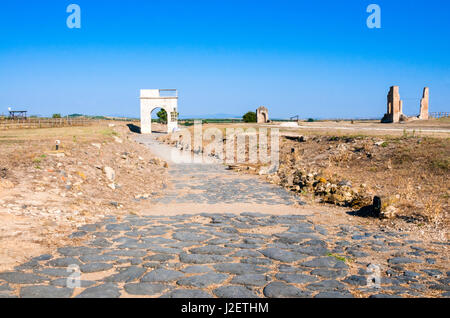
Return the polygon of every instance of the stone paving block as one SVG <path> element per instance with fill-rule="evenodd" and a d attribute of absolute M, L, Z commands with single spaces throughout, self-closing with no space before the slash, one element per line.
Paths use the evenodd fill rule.
<path fill-rule="evenodd" d="M 351 293 L 347 292 L 332 291 L 328 291 L 326 292 L 321 292 L 314 296 L 314 298 L 354 298 L 354 297 Z"/>
<path fill-rule="evenodd" d="M 263 258 L 253 258 L 249 257 L 251 258 L 243 258 L 239 261 L 242 263 L 252 264 L 259 265 L 269 265 L 273 264 L 273 261 L 269 260 L 271 259 Z"/>
<path fill-rule="evenodd" d="M 311 290 L 328 291 L 345 290 L 346 286 L 342 283 L 336 280 L 326 280 L 318 282 L 312 283 L 306 286 L 307 289 Z"/>
<path fill-rule="evenodd" d="M 146 251 L 138 250 L 113 250 L 102 254 L 105 256 L 118 256 L 137 257 L 141 257 L 146 255 L 147 253 Z"/>
<path fill-rule="evenodd" d="M 221 283 L 227 279 L 228 275 L 217 273 L 207 273 L 207 274 L 191 276 L 177 281 L 177 284 L 181 286 L 187 286 L 194 287 L 203 288 L 207 287 L 211 285 L 216 285 Z"/>
<path fill-rule="evenodd" d="M 192 266 L 188 266 L 183 269 L 181 269 L 182 272 L 190 274 L 204 273 L 213 271 L 211 267 L 200 265 L 190 265 Z"/>
<path fill-rule="evenodd" d="M 213 245 L 208 245 L 204 246 L 191 249 L 190 251 L 192 254 L 196 254 L 221 255 L 225 255 L 230 253 L 234 250 L 232 249 Z"/>
<path fill-rule="evenodd" d="M 210 238 L 210 236 L 206 235 L 199 234 L 188 232 L 177 232 L 173 234 L 173 238 L 182 241 L 201 242 L 203 242 Z"/>
<path fill-rule="evenodd" d="M 276 281 L 269 284 L 264 288 L 263 292 L 266 297 L 271 298 L 306 298 L 311 296 L 311 293 L 304 291 L 299 289 L 294 286 L 281 282 Z"/>
<path fill-rule="evenodd" d="M 303 284 L 319 281 L 316 277 L 304 274 L 284 273 L 277 273 L 275 277 L 279 280 L 280 280 L 284 281 L 288 283 Z"/>
<path fill-rule="evenodd" d="M 301 266 L 307 267 L 318 268 L 326 268 L 343 269 L 347 269 L 348 267 L 344 262 L 333 257 L 319 257 L 312 260 L 301 263 Z"/>
<path fill-rule="evenodd" d="M 131 295 L 143 295 L 152 296 L 160 294 L 170 289 L 170 286 L 162 284 L 142 283 L 132 283 L 124 285 L 124 288 L 127 293 Z"/>
<path fill-rule="evenodd" d="M 35 286 L 28 286 L 20 288 L 20 297 L 23 298 L 68 298 L 72 296 L 73 290 L 68 288 L 63 288 L 52 286 L 46 286 L 39 285 Z"/>
<path fill-rule="evenodd" d="M 74 272 L 65 268 L 43 268 L 33 271 L 37 274 L 50 277 L 67 277 L 69 276 Z"/>
<path fill-rule="evenodd" d="M 422 263 L 423 261 L 419 259 L 408 258 L 404 257 L 395 257 L 388 260 L 389 265 L 390 264 L 403 264 L 418 263 Z"/>
<path fill-rule="evenodd" d="M 0 279 L 12 284 L 32 284 L 41 283 L 49 280 L 48 278 L 38 275 L 20 272 L 7 272 L 3 273 L 0 273 Z"/>
<path fill-rule="evenodd" d="M 232 279 L 230 283 L 233 284 L 248 286 L 265 286 L 270 280 L 269 276 L 258 274 L 245 274 L 241 275 L 237 275 Z"/>
<path fill-rule="evenodd" d="M 76 256 L 92 254 L 97 254 L 101 252 L 101 249 L 81 246 L 83 247 L 63 247 L 58 249 L 59 253 L 65 256 Z"/>
<path fill-rule="evenodd" d="M 257 265 L 238 263 L 224 263 L 222 264 L 218 264 L 214 265 L 214 267 L 217 271 L 222 272 L 234 274 L 241 275 L 249 273 L 266 273 L 268 270 L 268 268 L 259 266 Z"/>
<path fill-rule="evenodd" d="M 72 288 L 74 285 L 75 284 L 73 280 L 69 278 L 69 282 L 67 278 L 60 278 L 50 281 L 50 285 L 61 287 L 63 287 Z M 80 280 L 79 282 L 79 286 L 83 288 L 90 287 L 98 283 L 96 281 Z"/>
<path fill-rule="evenodd" d="M 104 281 L 109 282 L 131 282 L 139 279 L 146 271 L 146 269 L 139 267 L 135 266 L 131 266 L 120 270 L 119 273 L 111 275 L 111 276 L 105 278 Z"/>
<path fill-rule="evenodd" d="M 229 261 L 232 260 L 228 257 L 227 257 L 220 255 L 211 255 L 193 254 L 181 253 L 179 256 L 180 260 L 182 263 L 193 264 L 211 264 Z"/>
<path fill-rule="evenodd" d="M 344 282 L 351 285 L 360 286 L 366 286 L 367 284 L 367 277 L 355 275 L 352 275 L 343 280 L 343 282 Z"/>
<path fill-rule="evenodd" d="M 87 263 L 89 264 L 84 264 L 80 266 L 80 268 L 81 272 L 86 273 L 90 273 L 106 271 L 114 267 L 113 266 L 112 264 L 104 263 Z"/>
<path fill-rule="evenodd" d="M 182 298 L 189 299 L 194 298 L 192 299 L 199 298 L 213 298 L 212 295 L 207 292 L 202 290 L 186 289 L 177 289 L 160 297 L 163 298 Z"/>
<path fill-rule="evenodd" d="M 347 270 L 338 270 L 326 268 L 319 268 L 312 270 L 310 273 L 311 275 L 318 276 L 325 278 L 333 278 L 333 279 L 347 276 L 348 272 Z"/>
<path fill-rule="evenodd" d="M 116 284 L 112 283 L 106 283 L 95 287 L 91 287 L 86 289 L 81 293 L 76 297 L 78 298 L 119 298 L 121 294 L 119 287 Z"/>
<path fill-rule="evenodd" d="M 307 256 L 302 254 L 296 253 L 291 252 L 280 249 L 274 248 L 267 248 L 269 249 L 260 250 L 259 252 L 263 254 L 265 256 L 275 260 L 288 263 L 295 262 L 302 259 L 306 258 Z"/>
<path fill-rule="evenodd" d="M 257 298 L 257 296 L 254 292 L 247 288 L 242 286 L 233 286 L 229 285 L 231 286 L 222 286 L 217 288 L 213 290 L 213 292 L 217 297 L 222 298 Z"/>
<path fill-rule="evenodd" d="M 72 265 L 76 265 L 80 267 L 81 263 L 78 259 L 71 257 L 65 257 L 63 258 L 59 258 L 50 260 L 47 264 L 50 266 L 55 267 L 64 267 L 66 268 Z"/>
<path fill-rule="evenodd" d="M 118 256 L 106 255 L 84 255 L 80 257 L 80 260 L 85 263 L 96 262 L 109 262 L 116 261 L 120 258 Z"/>
<path fill-rule="evenodd" d="M 18 298 L 13 292 L 7 291 L 0 291 L 0 299 L 13 298 Z"/>
<path fill-rule="evenodd" d="M 146 274 L 141 280 L 143 282 L 168 282 L 178 280 L 184 277 L 186 275 L 181 272 L 173 270 L 161 269 L 156 269 Z"/>
<path fill-rule="evenodd" d="M 175 256 L 167 254 L 153 254 L 155 255 L 148 256 L 143 259 L 146 261 L 150 261 L 165 262 L 169 260 L 171 260 L 175 258 Z"/>

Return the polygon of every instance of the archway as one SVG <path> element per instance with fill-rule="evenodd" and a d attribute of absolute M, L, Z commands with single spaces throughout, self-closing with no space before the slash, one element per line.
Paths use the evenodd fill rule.
<path fill-rule="evenodd" d="M 151 132 L 154 133 L 165 133 L 168 131 L 167 124 L 168 118 L 168 114 L 166 108 L 162 107 L 156 107 L 150 112 L 151 120 Z"/>
<path fill-rule="evenodd" d="M 263 118 L 263 122 L 266 123 L 267 121 L 267 114 L 264 112 L 261 113 L 261 114 Z"/>
<path fill-rule="evenodd" d="M 166 132 L 170 133 L 178 128 L 178 111 L 177 113 L 178 99 L 177 90 L 171 89 L 155 89 L 151 90 L 141 90 L 140 100 L 141 102 L 141 134 L 152 134 L 152 114 L 155 109 L 164 109 L 167 114 Z"/>

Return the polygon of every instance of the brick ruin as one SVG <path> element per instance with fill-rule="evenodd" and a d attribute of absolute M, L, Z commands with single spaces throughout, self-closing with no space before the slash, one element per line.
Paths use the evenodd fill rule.
<path fill-rule="evenodd" d="M 420 103 L 420 112 L 419 119 L 426 120 L 430 119 L 429 118 L 429 88 L 427 87 L 425 87 L 423 92 L 423 96 Z"/>
<path fill-rule="evenodd" d="M 403 114 L 402 107 L 403 109 L 403 102 L 400 97 L 399 90 L 399 86 L 391 86 L 387 98 L 387 112 L 384 116 L 381 121 L 383 123 L 397 123 L 401 121 L 416 120 L 414 119 L 427 120 L 429 117 L 429 110 L 428 112 L 429 104 L 429 88 L 425 87 L 423 91 L 423 96 L 420 103 L 420 114 L 416 117 L 409 117 Z"/>
<path fill-rule="evenodd" d="M 257 119 L 257 123 L 268 123 L 269 121 L 268 110 L 266 107 L 262 106 L 256 110 Z"/>
<path fill-rule="evenodd" d="M 400 121 L 400 116 L 402 113 L 402 109 L 403 103 L 400 98 L 399 90 L 399 86 L 392 86 L 387 96 L 387 112 L 384 116 L 382 120 L 383 123 L 395 123 Z"/>

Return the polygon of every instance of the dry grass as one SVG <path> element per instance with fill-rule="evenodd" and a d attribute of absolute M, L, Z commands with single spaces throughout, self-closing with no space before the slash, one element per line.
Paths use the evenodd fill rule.
<path fill-rule="evenodd" d="M 423 222 L 441 222 L 448 223 L 450 188 L 449 180 L 450 174 L 450 143 L 449 134 L 440 132 L 430 137 L 420 133 L 421 129 L 435 128 L 440 131 L 448 128 L 450 121 L 444 119 L 422 122 L 414 122 L 403 125 L 383 125 L 374 122 L 354 123 L 301 123 L 307 126 L 328 124 L 330 127 L 324 130 L 312 129 L 301 129 L 302 135 L 306 137 L 307 142 L 300 142 L 282 137 L 280 144 L 281 165 L 288 166 L 293 175 L 296 170 L 318 173 L 328 181 L 338 182 L 342 180 L 349 180 L 354 188 L 363 189 L 367 196 L 384 196 L 399 209 L 398 217 Z M 205 124 L 202 129 L 217 127 L 224 133 L 226 128 L 238 128 L 259 127 L 254 124 Z M 340 128 L 353 125 L 361 128 L 373 127 L 399 128 L 388 133 L 380 131 L 360 130 L 344 130 Z M 248 165 L 241 170 L 256 174 L 260 165 Z M 288 136 L 300 136 L 297 131 L 280 129 L 281 133 Z M 192 135 L 193 127 L 188 128 Z M 162 138 L 168 141 L 170 136 Z"/>
<path fill-rule="evenodd" d="M 393 137 L 377 138 L 360 136 L 358 137 L 342 137 L 322 138 L 320 142 L 296 145 L 289 141 L 284 147 L 299 147 L 304 149 L 303 160 L 322 154 L 331 153 L 328 157 L 327 167 L 320 170 L 328 179 L 343 180 L 349 180 L 354 186 L 364 185 L 370 195 L 379 195 L 389 197 L 396 196 L 395 204 L 400 210 L 399 217 L 409 216 L 419 220 L 436 221 L 444 218 L 449 206 L 450 185 L 448 181 L 450 176 L 449 164 L 450 152 L 450 139 L 421 137 Z"/>
<path fill-rule="evenodd" d="M 132 141 L 129 137 L 129 130 L 125 125 L 118 123 L 112 128 L 105 122 L 95 126 L 42 129 L 31 129 L 0 131 L 0 246 L 6 248 L 0 250 L 0 265 L 4 270 L 36 253 L 43 253 L 54 247 L 72 243 L 67 236 L 78 227 L 87 223 L 94 223 L 106 215 L 122 215 L 135 211 L 139 211 L 150 204 L 151 197 L 156 196 L 166 184 L 166 169 L 156 161 L 147 148 Z M 115 170 L 115 180 L 109 180 L 103 170 L 107 166 Z M 55 150 L 56 140 L 61 140 L 59 152 Z"/>

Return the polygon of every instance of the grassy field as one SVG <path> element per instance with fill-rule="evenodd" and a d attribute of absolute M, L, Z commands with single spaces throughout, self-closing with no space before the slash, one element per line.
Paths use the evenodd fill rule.
<path fill-rule="evenodd" d="M 50 138 L 57 140 L 73 140 L 74 138 L 79 141 L 89 141 L 102 136 L 111 136 L 115 133 L 112 128 L 105 125 L 96 125 L 92 126 L 48 128 L 34 129 L 22 129 L 0 130 L 0 143 L 13 143 L 18 142 L 47 140 Z"/>

